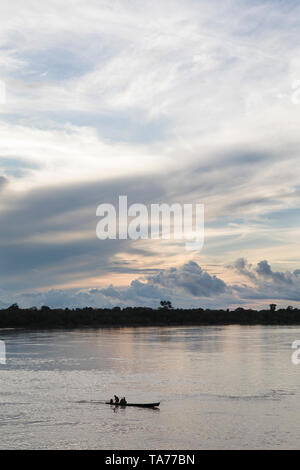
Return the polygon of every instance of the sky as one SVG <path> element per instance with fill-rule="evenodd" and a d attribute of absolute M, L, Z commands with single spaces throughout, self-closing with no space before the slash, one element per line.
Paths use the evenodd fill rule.
<path fill-rule="evenodd" d="M 229 308 L 244 307 L 263 308 L 274 302 L 281 306 L 300 305 L 300 180 L 299 163 L 300 141 L 300 6 L 297 0 L 236 0 L 232 1 L 174 0 L 110 0 L 28 1 L 11 0 L 0 4 L 0 80 L 6 96 L 0 100 L 0 307 L 17 301 L 21 306 L 79 307 L 84 306 L 158 306 L 161 299 L 171 300 L 176 307 Z M 119 195 L 127 195 L 129 203 L 205 204 L 205 240 L 203 250 L 187 251 L 183 240 L 99 240 L 96 236 L 96 207 L 103 203 L 117 204 Z"/>

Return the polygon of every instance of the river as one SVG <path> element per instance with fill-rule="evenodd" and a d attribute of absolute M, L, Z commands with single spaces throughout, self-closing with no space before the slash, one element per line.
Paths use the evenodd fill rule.
<path fill-rule="evenodd" d="M 238 326 L 219 327 L 163 327 L 32 331 L 20 330 L 0 330 L 0 338 L 6 345 L 6 364 L 0 364 L 0 401 L 1 449 L 261 449 L 300 448 L 300 365 L 294 365 L 291 360 L 293 341 L 300 339 L 300 327 Z M 159 410 L 136 408 L 115 409 L 99 402 L 115 395 L 124 396 L 131 402 L 161 402 Z"/>

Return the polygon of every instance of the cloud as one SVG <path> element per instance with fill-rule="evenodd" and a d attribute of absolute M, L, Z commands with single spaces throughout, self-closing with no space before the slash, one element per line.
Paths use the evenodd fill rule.
<path fill-rule="evenodd" d="M 17 284 L 20 290 L 68 284 L 80 280 L 84 283 L 86 278 L 106 276 L 110 273 L 147 273 L 148 269 L 136 264 L 135 257 L 147 257 L 156 248 L 151 246 L 144 248 L 132 240 L 98 240 L 96 236 L 96 227 L 98 220 L 96 213 L 97 206 L 102 203 L 111 203 L 118 207 L 118 194 L 126 194 L 128 198 L 128 205 L 137 202 L 148 204 L 164 195 L 164 188 L 159 180 L 155 183 L 151 175 L 143 178 L 132 177 L 78 184 L 71 184 L 54 188 L 50 186 L 20 193 L 7 190 L 2 199 L 0 242 L 1 246 L 0 257 L 1 270 L 0 275 L 1 285 L 11 290 L 15 289 Z M 130 264 L 125 262 L 124 255 L 132 258 Z M 116 255 L 123 253 L 122 264 Z"/>
<path fill-rule="evenodd" d="M 108 299 L 107 297 L 103 296 L 99 293 L 95 296 L 88 292 L 71 289 L 66 290 L 60 289 L 49 289 L 51 290 L 41 293 L 26 293 L 19 296 L 18 299 L 19 305 L 25 307 L 35 306 L 40 307 L 44 305 L 50 306 L 52 308 L 73 308 L 96 307 L 110 308 L 114 306 Z"/>
<path fill-rule="evenodd" d="M 294 273 L 288 272 L 283 272 L 273 271 L 270 265 L 267 260 L 263 260 L 259 262 L 254 266 L 248 263 L 246 259 L 240 258 L 230 266 L 229 267 L 234 269 L 236 272 L 249 278 L 256 283 L 267 281 L 271 282 L 275 284 L 292 284 L 296 281 L 297 269 Z"/>
<path fill-rule="evenodd" d="M 256 273 L 257 271 L 258 275 L 268 279 L 272 279 L 274 282 L 279 283 L 289 283 L 287 284 L 293 283 L 293 281 L 292 277 L 289 273 L 277 272 L 273 272 L 270 265 L 269 264 L 266 260 L 259 262 L 256 268 Z"/>
<path fill-rule="evenodd" d="M 223 309 L 229 307 L 234 308 L 239 305 L 257 308 L 266 308 L 270 302 L 279 302 L 281 306 L 286 306 L 293 302 L 299 305 L 300 301 L 300 280 L 296 273 L 288 273 L 288 283 L 271 270 L 271 275 L 263 260 L 255 266 L 250 265 L 243 258 L 232 264 L 233 269 L 241 269 L 240 274 L 244 276 L 244 271 L 251 270 L 256 278 L 255 283 L 245 284 L 241 276 L 239 284 L 226 282 L 219 277 L 212 276 L 195 262 L 187 263 L 176 268 L 162 269 L 158 274 L 150 276 L 141 276 L 126 286 L 120 286 L 111 284 L 107 287 L 82 289 L 52 289 L 41 292 L 26 292 L 15 295 L 3 290 L 0 293 L 1 301 L 0 305 L 4 306 L 17 301 L 23 307 L 47 305 L 53 308 L 62 308 L 67 307 L 72 308 L 89 306 L 97 308 L 106 307 L 110 308 L 117 305 L 122 307 L 131 306 L 145 306 L 157 308 L 161 300 L 167 299 L 171 301 L 175 307 L 184 308 L 218 308 Z M 264 266 L 263 271 L 257 270 L 257 266 Z M 269 274 L 265 280 L 265 269 Z"/>
<path fill-rule="evenodd" d="M 161 289 L 172 290 L 172 282 L 191 299 L 204 295 L 213 302 L 214 294 L 231 295 L 224 281 L 189 263 L 192 256 L 184 252 L 180 243 L 140 245 L 125 241 L 100 245 L 94 237 L 95 208 L 102 198 L 105 202 L 116 201 L 118 194 L 128 194 L 136 202 L 156 202 L 205 203 L 205 248 L 194 258 L 203 266 L 214 262 L 223 267 L 245 252 L 250 260 L 269 259 L 254 267 L 239 261 L 234 272 L 255 285 L 267 286 L 270 292 L 277 285 L 296 286 L 297 273 L 292 274 L 291 267 L 300 260 L 297 254 L 299 235 L 299 172 L 295 171 L 299 163 L 300 140 L 298 127 L 299 109 L 292 97 L 297 91 L 292 85 L 300 76 L 298 35 L 300 6 L 294 2 L 269 1 L 255 2 L 209 2 L 166 0 L 118 2 L 92 0 L 87 3 L 82 0 L 63 4 L 57 0 L 49 0 L 46 6 L 33 0 L 24 1 L 13 0 L 0 6 L 0 63 L 8 99 L 0 106 L 1 176 L 0 248 L 2 272 L 0 276 L 2 285 L 17 292 L 74 283 L 83 289 L 98 276 L 105 276 L 109 286 L 112 274 L 128 274 L 128 295 L 143 299 L 141 292 L 159 296 Z M 270 266 L 275 262 L 285 262 L 283 271 L 273 271 Z M 135 276 L 148 274 L 154 272 L 152 280 L 135 280 Z M 179 267 L 164 269 L 166 264 Z M 161 287 L 154 279 L 161 279 Z M 257 295 L 263 295 L 262 286 Z"/>
<path fill-rule="evenodd" d="M 191 261 L 178 268 L 172 268 L 162 271 L 154 276 L 148 276 L 147 281 L 154 284 L 174 289 L 179 288 L 192 295 L 198 297 L 210 297 L 214 295 L 218 295 L 226 291 L 226 284 L 220 279 L 215 276 L 210 275 L 200 267 L 197 263 Z"/>
<path fill-rule="evenodd" d="M 7 178 L 3 176 L 0 176 L 0 192 L 8 182 Z"/>
<path fill-rule="evenodd" d="M 227 267 L 232 268 L 240 274 L 249 278 L 252 280 L 256 280 L 256 276 L 255 273 L 252 272 L 252 265 L 250 264 L 248 264 L 247 260 L 243 258 L 239 258 L 233 263 L 234 264 Z"/>
<path fill-rule="evenodd" d="M 300 300 L 300 280 L 297 274 L 299 270 L 282 272 L 278 271 L 273 271 L 267 260 L 259 261 L 256 266 L 247 263 L 246 259 L 238 259 L 231 267 L 240 274 L 247 277 L 252 281 L 252 285 L 246 285 L 244 284 L 231 286 L 240 298 L 247 299 L 276 299 L 280 301 L 287 300 L 299 302 Z"/>

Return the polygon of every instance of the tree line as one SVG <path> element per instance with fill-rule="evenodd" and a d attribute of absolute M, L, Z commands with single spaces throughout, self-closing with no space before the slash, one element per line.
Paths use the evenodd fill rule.
<path fill-rule="evenodd" d="M 290 306 L 284 309 L 276 309 L 276 304 L 271 304 L 268 309 L 260 310 L 247 309 L 240 307 L 233 310 L 227 309 L 205 309 L 201 308 L 185 309 L 173 308 L 171 301 L 161 301 L 159 308 L 155 309 L 144 307 L 129 307 L 121 308 L 117 306 L 113 308 L 95 308 L 89 307 L 69 309 L 63 308 L 52 309 L 48 306 L 25 308 L 20 308 L 16 303 L 7 308 L 0 310 L 0 328 L 62 328 L 144 326 L 193 325 L 225 325 L 229 324 L 252 325 L 258 324 L 275 325 L 300 325 L 300 309 Z"/>

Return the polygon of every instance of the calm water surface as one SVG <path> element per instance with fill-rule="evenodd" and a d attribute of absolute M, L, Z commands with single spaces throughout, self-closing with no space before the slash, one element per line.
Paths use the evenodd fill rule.
<path fill-rule="evenodd" d="M 0 401 L 1 449 L 147 449 L 300 448 L 300 366 L 292 365 L 291 358 L 293 341 L 300 338 L 300 328 L 291 327 L 239 326 L 220 327 L 167 327 L 58 331 L 30 331 L 0 330 L 0 339 L 5 341 L 7 350 L 7 365 L 0 365 Z M 129 408 L 113 410 L 110 406 L 95 402 L 112 397 L 114 393 L 127 396 L 128 401 L 161 401 L 160 410 Z"/>

